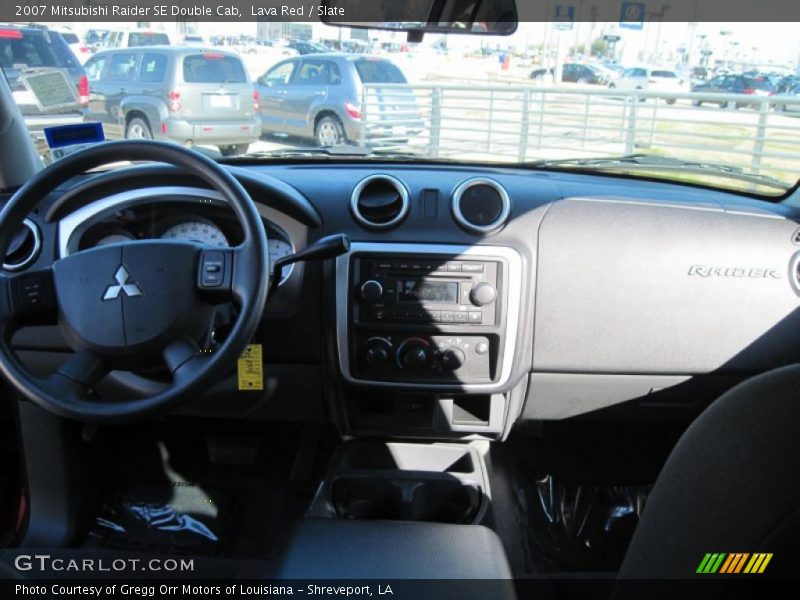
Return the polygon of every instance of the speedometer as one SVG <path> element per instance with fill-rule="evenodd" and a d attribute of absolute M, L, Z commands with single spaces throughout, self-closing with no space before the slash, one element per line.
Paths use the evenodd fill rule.
<path fill-rule="evenodd" d="M 276 239 L 276 237 L 270 237 L 268 242 L 270 262 L 273 263 L 278 259 L 293 253 L 293 248 L 288 242 L 281 239 Z M 291 273 L 293 265 L 288 265 L 282 268 L 281 282 L 285 281 Z"/>
<path fill-rule="evenodd" d="M 211 223 L 199 221 L 187 221 L 176 224 L 162 233 L 161 239 L 174 239 L 198 242 L 205 245 L 220 247 L 229 247 L 229 242 L 221 230 Z"/>

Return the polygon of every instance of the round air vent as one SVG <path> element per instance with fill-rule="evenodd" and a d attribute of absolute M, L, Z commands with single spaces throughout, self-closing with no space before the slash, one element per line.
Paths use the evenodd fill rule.
<path fill-rule="evenodd" d="M 454 219 L 464 228 L 471 231 L 483 233 L 489 233 L 501 227 L 508 219 L 510 212 L 510 200 L 505 188 L 495 181 L 487 178 L 473 178 L 462 182 L 455 190 L 452 197 L 452 211 Z"/>
<path fill-rule="evenodd" d="M 42 244 L 39 230 L 35 223 L 26 218 L 21 227 L 13 237 L 10 244 L 3 263 L 3 268 L 10 271 L 17 271 L 25 268 L 34 262 L 40 253 Z"/>
<path fill-rule="evenodd" d="M 367 177 L 361 180 L 355 187 L 351 196 L 351 209 L 356 220 L 361 224 L 368 227 L 385 229 L 395 226 L 401 222 L 408 213 L 409 205 L 409 194 L 404 185 L 397 179 L 388 175 L 381 174 Z"/>
<path fill-rule="evenodd" d="M 796 252 L 790 260 L 789 275 L 789 280 L 795 292 L 800 296 L 800 252 Z"/>

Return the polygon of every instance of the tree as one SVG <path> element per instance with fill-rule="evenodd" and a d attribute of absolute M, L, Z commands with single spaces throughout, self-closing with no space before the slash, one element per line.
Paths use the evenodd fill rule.
<path fill-rule="evenodd" d="M 591 55 L 596 56 L 601 58 L 605 58 L 610 55 L 609 50 L 609 46 L 608 42 L 601 37 L 594 39 L 591 45 Z"/>

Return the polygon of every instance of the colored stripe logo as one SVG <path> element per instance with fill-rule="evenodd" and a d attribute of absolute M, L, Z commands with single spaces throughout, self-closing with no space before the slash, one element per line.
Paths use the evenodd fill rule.
<path fill-rule="evenodd" d="M 702 574 L 763 574 L 767 566 L 773 557 L 773 553 L 706 553 L 698 567 L 695 573 Z"/>

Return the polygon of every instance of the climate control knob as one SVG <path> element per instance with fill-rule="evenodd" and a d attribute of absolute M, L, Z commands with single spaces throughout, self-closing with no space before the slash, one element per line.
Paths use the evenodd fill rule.
<path fill-rule="evenodd" d="M 497 295 L 496 290 L 491 284 L 485 282 L 481 282 L 472 287 L 469 293 L 469 298 L 472 304 L 476 306 L 483 306 L 491 303 L 495 301 Z"/>
<path fill-rule="evenodd" d="M 361 285 L 360 288 L 359 293 L 362 300 L 368 303 L 375 303 L 380 301 L 383 296 L 383 288 L 380 282 L 373 280 L 368 280 Z"/>
<path fill-rule="evenodd" d="M 441 361 L 442 367 L 450 371 L 454 371 L 462 367 L 466 361 L 466 357 L 463 351 L 458 348 L 448 348 L 441 352 Z"/>
<path fill-rule="evenodd" d="M 366 362 L 371 365 L 376 366 L 386 364 L 389 360 L 392 349 L 392 345 L 388 340 L 381 338 L 374 338 L 369 340 L 368 340 L 365 354 L 364 354 Z"/>
<path fill-rule="evenodd" d="M 402 368 L 414 369 L 426 367 L 430 364 L 431 356 L 430 344 L 427 341 L 420 338 L 409 338 L 402 343 L 398 349 L 397 354 L 397 363 Z"/>

